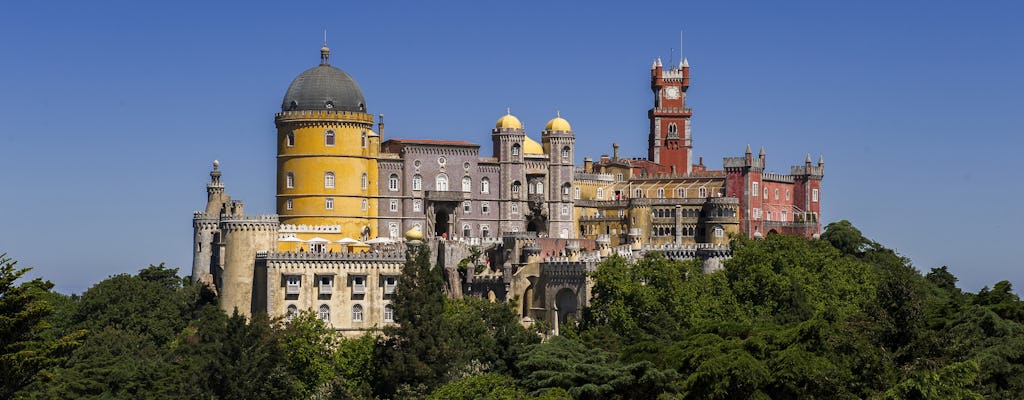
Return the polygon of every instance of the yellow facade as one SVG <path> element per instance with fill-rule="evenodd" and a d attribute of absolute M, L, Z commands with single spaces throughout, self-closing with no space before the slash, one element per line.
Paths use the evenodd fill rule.
<path fill-rule="evenodd" d="M 296 237 L 306 240 L 319 236 L 332 242 L 345 237 L 360 239 L 368 229 L 369 237 L 377 236 L 378 186 L 378 167 L 377 162 L 381 138 L 372 129 L 374 119 L 372 115 L 359 112 L 335 111 L 286 111 L 277 114 L 278 144 L 277 211 L 282 225 L 329 226 L 341 226 L 339 231 L 312 232 L 299 232 Z M 294 251 L 292 243 L 281 242 L 278 247 L 283 251 Z M 341 246 L 332 244 L 329 249 L 340 250 Z"/>

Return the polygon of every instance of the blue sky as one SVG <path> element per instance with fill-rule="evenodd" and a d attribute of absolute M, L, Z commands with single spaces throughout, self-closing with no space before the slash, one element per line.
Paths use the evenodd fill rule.
<path fill-rule="evenodd" d="M 1024 216 L 1016 200 L 1024 196 L 1023 181 L 1013 168 L 1023 146 L 1024 30 L 1019 20 L 1024 7 L 1015 2 L 871 1 L 845 2 L 349 2 L 48 2 L 7 3 L 0 17 L 0 177 L 4 178 L 0 207 L 0 250 L 68 292 L 80 292 L 107 276 L 162 262 L 188 273 L 191 267 L 191 212 L 203 208 L 210 161 L 220 159 L 228 192 L 252 213 L 273 213 L 274 117 L 290 80 L 318 62 L 323 29 L 328 30 L 333 64 L 349 72 L 365 91 L 369 112 L 386 114 L 386 137 L 468 139 L 489 148 L 489 130 L 508 105 L 534 137 L 557 110 L 572 123 L 577 136 L 577 156 L 609 154 L 614 140 L 624 156 L 645 156 L 650 63 L 659 55 L 666 63 L 684 30 L 683 52 L 691 62 L 694 152 L 710 166 L 720 166 L 722 157 L 740 155 L 747 144 L 766 147 L 769 170 L 785 172 L 808 153 L 825 155 L 824 220 L 849 219 L 868 236 L 910 257 L 920 270 L 948 264 L 965 289 L 975 290 L 1008 278 L 1019 290 L 1024 284 L 1024 246 L 1019 245 Z"/>

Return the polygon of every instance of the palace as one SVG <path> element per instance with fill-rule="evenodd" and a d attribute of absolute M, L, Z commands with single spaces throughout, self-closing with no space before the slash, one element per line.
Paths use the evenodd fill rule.
<path fill-rule="evenodd" d="M 720 260 L 729 256 L 728 236 L 734 233 L 756 238 L 770 232 L 816 237 L 820 232 L 821 181 L 825 172 L 822 158 L 791 167 L 789 174 L 767 173 L 764 148 L 755 157 L 748 146 L 743 156 L 724 158 L 722 169 L 708 169 L 701 158 L 694 164 L 690 120 L 693 114 L 685 101 L 691 72 L 687 59 L 666 71 L 658 58 L 650 68 L 654 105 L 650 108 L 647 158 L 621 158 L 614 143 L 612 156 L 584 157 L 582 167 L 575 166 L 575 131 L 559 114 L 547 122 L 537 141 L 531 138 L 519 119 L 506 110 L 491 130 L 491 155 L 481 155 L 479 144 L 464 141 L 384 139 L 384 116 L 369 114 L 362 90 L 352 76 L 330 64 L 330 50 L 325 43 L 320 53 L 321 62 L 295 78 L 285 93 L 280 112 L 275 115 L 277 142 L 276 215 L 248 215 L 242 203 L 226 193 L 219 162 L 214 162 L 205 211 L 194 212 L 194 258 L 192 278 L 216 288 L 223 310 L 286 316 L 310 308 L 339 331 L 358 332 L 392 322 L 391 296 L 405 260 L 403 232 L 425 232 L 425 242 L 446 272 L 448 295 L 485 297 L 497 301 L 515 301 L 525 324 L 541 320 L 554 331 L 590 300 L 587 273 L 608 256 L 640 257 L 646 251 L 660 251 L 672 258 L 703 258 L 706 272 L 720 268 Z"/>

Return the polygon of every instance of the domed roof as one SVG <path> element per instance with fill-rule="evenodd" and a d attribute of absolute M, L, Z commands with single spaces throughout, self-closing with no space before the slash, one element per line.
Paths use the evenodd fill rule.
<path fill-rule="evenodd" d="M 497 120 L 496 125 L 496 129 L 522 129 L 522 124 L 518 118 L 508 113 Z"/>
<path fill-rule="evenodd" d="M 544 154 L 543 146 L 539 143 L 526 136 L 525 138 L 524 136 L 523 151 L 524 154 Z"/>
<path fill-rule="evenodd" d="M 350 75 L 338 68 L 332 66 L 328 63 L 329 55 L 329 49 L 325 46 L 321 51 L 321 64 L 302 73 L 292 81 L 284 97 L 282 104 L 282 111 L 310 110 L 326 110 L 339 111 L 366 112 L 365 98 L 358 84 Z"/>
<path fill-rule="evenodd" d="M 560 117 L 560 115 L 549 121 L 548 122 L 545 127 L 545 131 L 563 131 L 568 132 L 572 130 L 570 125 L 568 121 Z"/>

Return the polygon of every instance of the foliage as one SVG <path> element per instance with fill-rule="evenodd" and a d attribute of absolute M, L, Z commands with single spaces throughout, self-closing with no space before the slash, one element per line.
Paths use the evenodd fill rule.
<path fill-rule="evenodd" d="M 73 332 L 52 334 L 49 318 L 54 314 L 54 307 L 47 299 L 53 286 L 51 282 L 38 278 L 16 284 L 30 269 L 26 268 L 16 269 L 17 262 L 0 253 L 0 398 L 9 398 L 17 391 L 37 378 L 37 373 L 46 368 L 58 364 L 75 348 L 79 345 L 84 332 Z"/>
<path fill-rule="evenodd" d="M 441 387 L 429 396 L 428 400 L 515 400 L 525 398 L 522 390 L 516 386 L 516 382 L 512 377 L 495 373 L 487 373 L 480 375 L 472 376 L 453 382 Z"/>
<path fill-rule="evenodd" d="M 452 364 L 449 374 L 452 378 L 457 379 L 484 372 L 493 372 L 516 375 L 515 362 L 528 345 L 538 342 L 539 338 L 523 327 L 510 304 L 494 302 L 473 298 L 448 299 L 443 317 L 444 336 L 448 339 L 447 346 Z"/>

